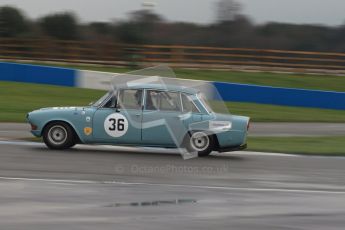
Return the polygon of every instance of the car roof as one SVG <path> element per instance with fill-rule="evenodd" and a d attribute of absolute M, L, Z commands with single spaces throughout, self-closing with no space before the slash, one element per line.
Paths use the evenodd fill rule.
<path fill-rule="evenodd" d="M 193 88 L 182 86 L 174 85 L 156 84 L 137 84 L 129 85 L 125 84 L 127 85 L 119 85 L 115 88 L 124 89 L 148 89 L 161 90 L 176 91 L 191 94 L 196 94 L 200 91 L 198 90 Z"/>

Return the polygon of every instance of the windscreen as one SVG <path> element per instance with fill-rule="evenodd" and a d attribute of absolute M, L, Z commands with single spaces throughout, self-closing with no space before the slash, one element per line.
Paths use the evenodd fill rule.
<path fill-rule="evenodd" d="M 92 106 L 97 107 L 101 105 L 104 101 L 107 97 L 108 98 L 112 91 L 110 91 L 108 92 L 97 101 L 92 104 Z"/>

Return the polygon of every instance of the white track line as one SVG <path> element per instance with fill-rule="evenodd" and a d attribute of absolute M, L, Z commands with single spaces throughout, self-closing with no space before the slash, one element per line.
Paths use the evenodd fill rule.
<path fill-rule="evenodd" d="M 0 133 L 23 133 L 23 131 L 19 130 L 1 130 Z"/>
<path fill-rule="evenodd" d="M 214 186 L 196 185 L 170 184 L 160 183 L 144 183 L 112 181 L 104 181 L 82 180 L 74 180 L 54 179 L 32 178 L 8 177 L 0 177 L 0 180 L 23 181 L 57 183 L 83 184 L 106 184 L 115 185 L 138 186 L 161 186 L 170 187 L 191 188 L 221 190 L 239 191 L 252 192 L 273 192 L 296 193 L 302 193 L 325 194 L 336 194 L 345 195 L 345 191 L 325 190 L 320 190 L 312 189 L 314 190 L 298 189 L 272 188 L 268 188 L 238 187 Z"/>
<path fill-rule="evenodd" d="M 9 145 L 30 146 L 43 146 L 44 144 L 36 142 L 20 141 L 13 141 L 5 139 L 0 139 L 0 145 Z"/>

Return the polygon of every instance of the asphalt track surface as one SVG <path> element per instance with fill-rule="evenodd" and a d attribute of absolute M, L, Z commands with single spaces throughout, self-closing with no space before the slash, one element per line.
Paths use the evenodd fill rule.
<path fill-rule="evenodd" d="M 241 152 L 214 154 L 209 157 L 185 160 L 174 150 L 96 146 L 79 146 L 67 151 L 49 151 L 43 144 L 3 139 L 0 143 L 0 229 L 32 230 L 61 229 L 146 229 L 150 230 L 173 229 L 299 229 L 344 229 L 345 223 L 345 158 L 337 157 L 318 157 Z"/>

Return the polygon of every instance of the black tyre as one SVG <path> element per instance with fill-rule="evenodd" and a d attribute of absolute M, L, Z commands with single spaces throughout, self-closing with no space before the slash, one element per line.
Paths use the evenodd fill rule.
<path fill-rule="evenodd" d="M 200 131 L 194 131 L 196 132 L 191 132 L 188 136 L 185 141 L 186 147 L 189 152 L 197 152 L 200 157 L 208 156 L 213 150 L 214 146 L 214 139 L 212 135 L 209 135 L 204 132 Z"/>
<path fill-rule="evenodd" d="M 48 148 L 52 149 L 61 150 L 70 148 L 76 144 L 76 139 L 74 131 L 69 125 L 63 122 L 54 122 L 49 124 L 44 128 L 43 135 L 43 139 Z"/>

